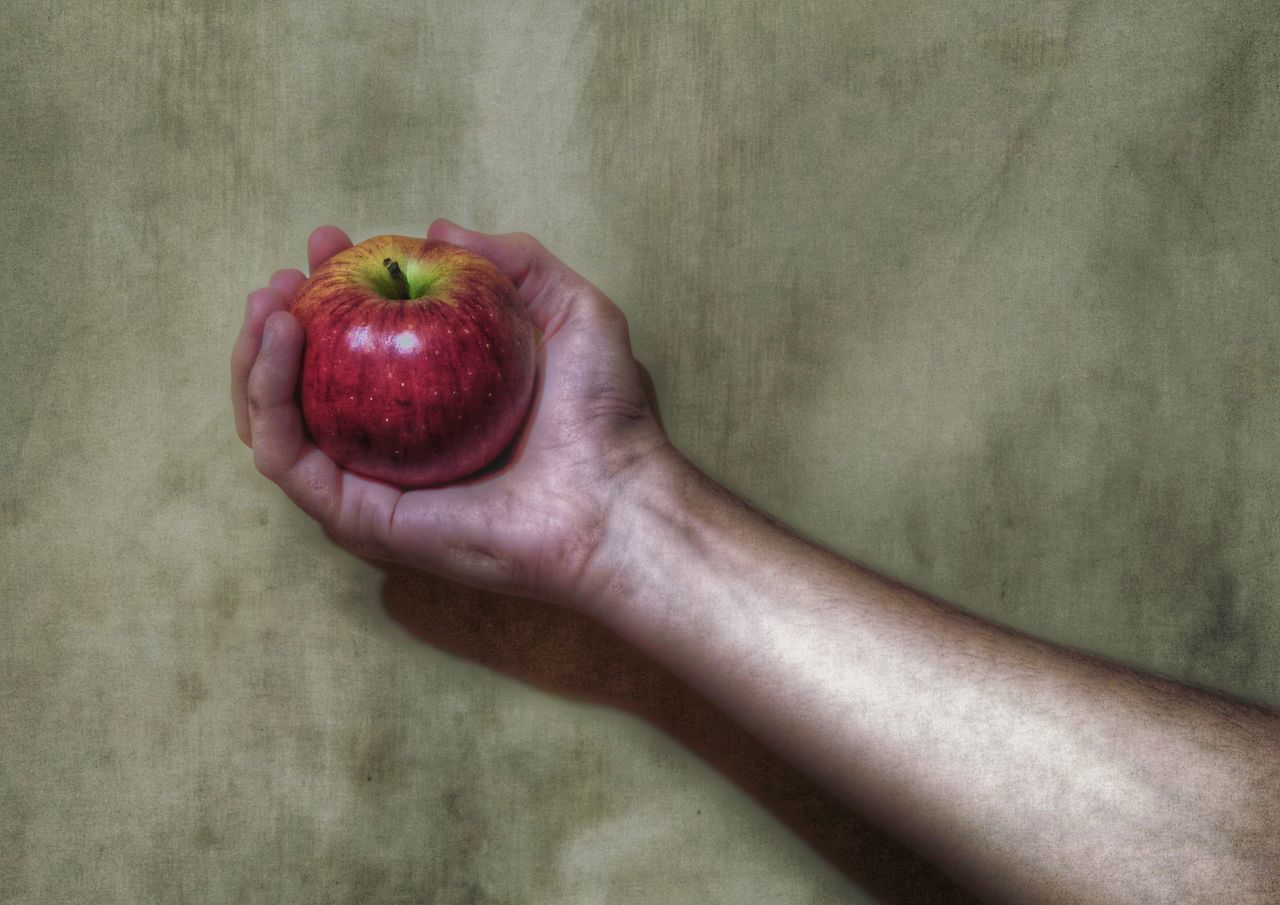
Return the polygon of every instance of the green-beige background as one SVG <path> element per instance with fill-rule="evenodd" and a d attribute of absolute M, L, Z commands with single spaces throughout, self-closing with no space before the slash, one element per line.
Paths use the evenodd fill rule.
<path fill-rule="evenodd" d="M 674 442 L 718 479 L 823 543 L 1002 622 L 1193 682 L 1280 702 L 1280 262 L 1280 17 L 1270 0 L 669 3 L 537 2 L 8 2 L 0 34 L 0 270 L 3 274 L 0 594 L 0 900 L 11 902 L 829 903 L 952 899 L 947 883 L 876 835 L 654 667 L 565 614 L 371 566 L 336 549 L 258 473 L 232 430 L 227 363 L 246 295 L 278 267 L 304 266 L 304 240 L 314 225 L 421 235 L 438 215 L 487 230 L 529 230 L 625 309 Z"/>

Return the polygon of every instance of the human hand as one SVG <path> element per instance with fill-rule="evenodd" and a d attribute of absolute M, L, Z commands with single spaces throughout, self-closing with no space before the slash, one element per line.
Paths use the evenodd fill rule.
<path fill-rule="evenodd" d="M 249 294 L 244 323 L 232 355 L 232 392 L 237 432 L 253 452 L 257 470 L 275 483 L 337 543 L 362 557 L 399 562 L 481 588 L 573 604 L 601 581 L 591 568 L 625 489 L 649 462 L 675 454 L 645 395 L 640 366 L 632 355 L 625 316 L 602 292 L 526 234 L 482 234 L 439 219 L 428 229 L 428 237 L 465 247 L 488 258 L 513 281 L 540 335 L 532 409 L 507 463 L 452 485 L 407 491 L 342 469 L 306 437 L 296 395 L 305 331 L 285 309 L 305 276 L 295 268 L 275 272 L 266 286 Z M 307 240 L 310 269 L 353 244 L 337 227 L 320 227 Z"/>

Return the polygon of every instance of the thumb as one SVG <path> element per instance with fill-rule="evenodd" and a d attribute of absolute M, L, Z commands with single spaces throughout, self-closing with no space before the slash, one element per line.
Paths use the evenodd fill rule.
<path fill-rule="evenodd" d="M 407 562 L 453 581 L 494 591 L 508 591 L 520 587 L 527 576 L 529 565 L 521 554 L 521 522 L 512 493 L 479 483 L 420 489 L 404 494 L 397 505 L 391 529 L 390 547 Z"/>
<path fill-rule="evenodd" d="M 576 309 L 597 306 L 606 299 L 600 290 L 550 252 L 533 236 L 522 232 L 491 234 L 470 230 L 444 219 L 436 219 L 428 229 L 428 238 L 461 246 L 488 259 L 513 282 L 536 327 L 548 335 Z"/>

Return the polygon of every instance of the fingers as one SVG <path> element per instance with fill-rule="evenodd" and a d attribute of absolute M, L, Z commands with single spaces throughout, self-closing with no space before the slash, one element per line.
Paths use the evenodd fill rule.
<path fill-rule="evenodd" d="M 275 289 L 287 298 L 291 299 L 306 278 L 302 272 L 294 267 L 275 271 L 268 282 L 269 287 Z"/>
<path fill-rule="evenodd" d="M 321 264 L 334 255 L 351 247 L 353 243 L 345 232 L 338 227 L 326 225 L 318 228 L 312 232 L 307 242 L 309 269 L 313 272 Z"/>
<path fill-rule="evenodd" d="M 341 472 L 333 462 L 307 440 L 294 394 L 301 362 L 303 331 L 295 318 L 285 312 L 274 312 L 267 320 L 263 332 L 262 348 L 248 378 L 247 399 L 255 464 L 262 474 L 280 486 L 299 507 L 323 524 L 327 524 L 336 512 L 341 488 Z"/>
<path fill-rule="evenodd" d="M 486 488 L 465 486 L 402 493 L 400 489 L 344 471 L 306 436 L 295 394 L 302 360 L 304 333 L 298 321 L 285 311 L 275 311 L 265 321 L 260 352 L 247 380 L 247 401 L 255 464 L 262 474 L 279 486 L 297 506 L 317 521 L 333 540 L 362 556 L 390 561 L 405 555 L 416 556 L 416 563 L 462 580 L 486 582 L 491 586 L 510 578 L 512 567 L 505 558 L 485 552 L 492 543 L 495 512 Z"/>
<path fill-rule="evenodd" d="M 246 316 L 232 356 L 232 390 L 238 434 L 253 448 L 255 464 L 260 472 L 279 486 L 296 505 L 319 522 L 330 537 L 361 555 L 384 559 L 392 558 L 387 543 L 400 490 L 344 471 L 307 438 L 295 396 L 304 342 L 303 327 L 286 311 L 290 299 L 306 279 L 300 270 L 288 269 L 273 273 L 268 286 L 251 293 L 246 305 Z M 320 227 L 308 238 L 308 260 L 312 269 L 353 244 L 344 232 L 336 227 Z"/>
<path fill-rule="evenodd" d="M 467 229 L 446 219 L 436 219 L 428 229 L 428 238 L 444 241 L 467 248 L 488 258 L 504 272 L 518 288 L 528 279 L 535 268 L 545 268 L 549 263 L 550 253 L 530 235 L 521 233 L 489 234 Z"/>
<path fill-rule="evenodd" d="M 476 252 L 492 261 L 517 287 L 534 323 L 549 339 L 574 312 L 594 305 L 611 304 L 596 287 L 557 258 L 528 233 L 486 234 L 464 228 L 447 220 L 438 219 L 428 228 L 428 238 L 449 242 Z"/>
<path fill-rule="evenodd" d="M 290 268 L 276 271 L 269 279 L 268 286 L 251 293 L 246 308 L 245 319 L 233 350 L 232 359 L 232 398 L 237 434 L 246 445 L 253 443 L 246 394 L 246 387 L 250 371 L 258 354 L 264 321 L 274 311 L 284 309 L 307 277 L 299 270 Z M 313 270 L 331 256 L 352 246 L 352 242 L 343 230 L 333 226 L 322 226 L 313 231 L 307 242 L 309 265 Z"/>
<path fill-rule="evenodd" d="M 321 524 L 328 536 L 357 554 L 380 559 L 392 559 L 388 543 L 393 516 L 400 494 L 399 489 L 344 471 L 306 437 L 295 394 L 303 346 L 303 332 L 299 322 L 286 312 L 277 312 L 266 318 L 261 351 L 249 375 L 247 392 L 255 465 L 264 476 L 276 483 L 297 506 Z"/>
<path fill-rule="evenodd" d="M 305 453 L 307 444 L 294 394 L 300 367 L 303 344 L 303 330 L 294 317 L 284 312 L 274 312 L 266 320 L 262 334 L 261 350 L 251 369 L 247 384 L 247 403 L 255 462 L 261 472 L 274 481 L 291 469 Z"/>
<path fill-rule="evenodd" d="M 250 293 L 246 305 L 244 322 L 233 349 L 231 361 L 232 377 L 232 399 L 237 433 L 246 445 L 251 444 L 251 429 L 246 392 L 249 375 L 259 351 L 264 323 L 269 315 L 286 307 L 288 302 L 288 295 L 273 287 L 265 287 Z M 282 270 L 271 277 L 274 282 L 287 284 L 287 278 L 281 278 Z"/>

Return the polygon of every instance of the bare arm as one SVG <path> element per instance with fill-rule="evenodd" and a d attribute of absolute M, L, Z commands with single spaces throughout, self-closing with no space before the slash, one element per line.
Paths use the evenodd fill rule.
<path fill-rule="evenodd" d="M 886 579 L 801 539 L 747 506 L 673 453 L 652 461 L 644 479 L 635 481 L 602 549 L 582 605 L 678 674 L 777 750 L 977 891 L 1002 902 L 1271 902 L 1280 900 L 1280 721 L 1271 713 L 1136 672 L 998 627 Z"/>
<path fill-rule="evenodd" d="M 341 544 L 365 556 L 401 562 L 464 582 L 576 608 L 604 622 L 685 680 L 787 758 L 981 894 L 1003 902 L 1280 902 L 1280 719 L 1270 712 L 1138 673 L 1001 628 L 884 578 L 795 535 L 697 471 L 667 440 L 646 399 L 622 314 L 601 292 L 527 235 L 486 235 L 439 221 L 428 232 L 487 255 L 511 277 L 541 331 L 537 393 L 520 453 L 509 466 L 480 480 L 410 493 L 344 472 L 305 437 L 294 396 L 303 340 L 299 325 L 283 310 L 303 275 L 281 270 L 250 297 L 232 361 L 232 393 L 239 436 L 252 447 L 258 468 Z M 312 267 L 351 242 L 330 226 L 316 231 L 308 244 Z"/>

